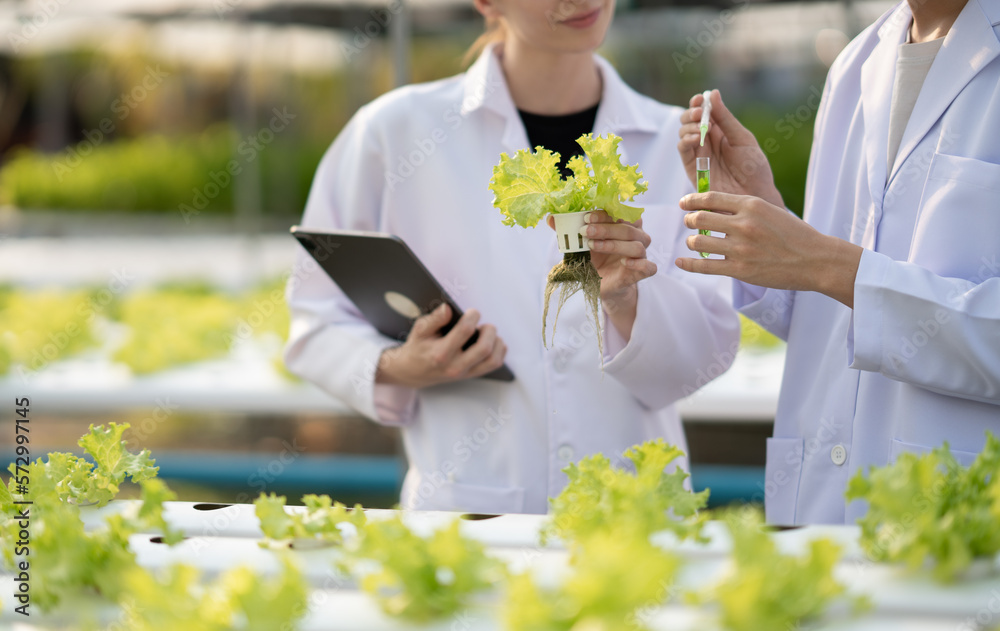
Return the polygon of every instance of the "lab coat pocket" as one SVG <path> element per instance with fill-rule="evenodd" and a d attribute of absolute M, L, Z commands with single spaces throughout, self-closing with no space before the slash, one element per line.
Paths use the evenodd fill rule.
<path fill-rule="evenodd" d="M 932 158 L 922 196 L 909 260 L 942 276 L 961 278 L 981 282 L 997 273 L 985 265 L 1000 255 L 1000 206 L 996 203 L 1000 193 L 1000 165 L 974 159 L 937 153 Z"/>
<path fill-rule="evenodd" d="M 931 452 L 936 447 L 915 444 L 893 439 L 891 444 L 889 458 L 890 463 L 895 462 L 900 455 L 904 453 L 913 453 L 919 455 Z M 952 454 L 960 465 L 968 467 L 977 457 L 979 453 L 951 449 Z"/>
<path fill-rule="evenodd" d="M 461 484 L 449 482 L 445 484 L 439 489 L 438 494 L 441 498 L 439 504 L 449 510 L 473 513 L 494 514 L 521 513 L 524 509 L 524 489 L 520 487 L 501 487 Z"/>
<path fill-rule="evenodd" d="M 765 493 L 765 504 L 766 520 L 769 524 L 780 525 L 791 525 L 795 523 L 796 508 L 803 457 L 803 442 L 801 438 L 769 438 L 767 442 L 766 450 Z"/>

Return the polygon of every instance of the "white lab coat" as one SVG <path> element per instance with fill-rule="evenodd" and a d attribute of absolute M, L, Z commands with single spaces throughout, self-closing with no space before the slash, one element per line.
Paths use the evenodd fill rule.
<path fill-rule="evenodd" d="M 632 445 L 657 436 L 684 447 L 683 430 L 673 403 L 724 371 L 730 365 L 738 336 L 738 323 L 725 282 L 685 275 L 672 264 L 687 235 L 676 200 L 692 189 L 674 147 L 682 109 L 661 104 L 631 91 L 606 61 L 595 56 L 605 82 L 594 133 L 613 132 L 623 137 L 621 149 L 627 163 L 639 163 L 650 187 L 638 201 L 645 207 L 644 226 L 654 240 L 648 254 L 659 266 L 657 275 L 640 283 L 637 318 L 627 346 L 612 330 L 605 331 L 607 358 L 602 375 L 594 330 L 585 317 L 582 298 L 576 295 L 563 307 L 553 345 L 544 350 L 541 337 L 543 288 L 548 270 L 560 260 L 552 230 L 543 225 L 530 230 L 504 226 L 487 184 L 501 153 L 529 147 L 526 134 L 507 89 L 499 62 L 491 47 L 463 76 L 400 88 L 359 109 L 320 163 L 301 223 L 309 228 L 374 230 L 401 236 L 464 310 L 476 308 L 508 344 L 507 363 L 517 377 L 513 383 L 476 379 L 419 390 L 374 384 L 375 363 L 383 349 L 398 343 L 377 333 L 321 271 L 290 282 L 288 297 L 293 320 L 285 358 L 288 368 L 375 421 L 401 427 L 409 464 L 402 495 L 403 507 L 484 512 L 547 512 L 547 500 L 566 485 L 562 469 L 570 462 L 600 451 L 613 458 Z M 309 267 L 300 250 L 299 266 Z"/>
<path fill-rule="evenodd" d="M 774 433 L 768 444 L 765 492 L 768 521 L 776 523 L 852 523 L 868 509 L 861 501 L 845 506 L 844 491 L 849 476 L 872 465 L 885 465 L 904 452 L 925 452 L 947 441 L 959 460 L 967 465 L 984 446 L 984 431 L 1000 432 L 1000 68 L 998 33 L 1000 0 L 969 0 L 946 38 L 930 70 L 906 128 L 892 172 L 887 175 L 888 120 L 898 45 L 904 42 L 912 14 L 903 1 L 855 39 L 831 67 L 818 114 L 808 176 L 805 217 L 815 228 L 865 247 L 856 278 L 853 310 L 818 293 L 767 290 L 736 283 L 735 304 L 790 343 Z"/>

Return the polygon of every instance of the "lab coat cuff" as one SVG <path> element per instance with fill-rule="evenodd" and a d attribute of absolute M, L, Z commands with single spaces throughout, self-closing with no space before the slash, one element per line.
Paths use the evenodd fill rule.
<path fill-rule="evenodd" d="M 628 345 L 631 340 L 625 340 L 618 330 L 611 321 L 607 313 L 602 310 L 603 319 L 602 334 L 604 342 L 603 347 L 603 362 L 607 363 L 620 354 Z M 632 336 L 635 335 L 635 323 L 633 323 Z M 635 318 L 638 320 L 638 311 Z"/>
<path fill-rule="evenodd" d="M 418 398 L 416 389 L 394 385 L 374 383 L 372 397 L 376 421 L 384 425 L 395 426 L 407 425 L 415 418 Z"/>
<path fill-rule="evenodd" d="M 848 333 L 848 364 L 850 368 L 876 372 L 880 371 L 883 364 L 883 328 L 884 298 L 886 286 L 886 279 L 893 259 L 865 248 L 862 254 L 855 281 L 853 313 Z"/>
<path fill-rule="evenodd" d="M 754 309 L 764 299 L 767 289 L 759 286 L 746 283 L 742 281 L 733 280 L 732 285 L 732 292 L 733 306 L 738 310 L 749 309 Z"/>
<path fill-rule="evenodd" d="M 637 366 L 638 370 L 648 369 L 649 363 L 642 359 L 644 353 L 654 352 L 661 354 L 670 352 L 670 348 L 664 348 L 661 344 L 656 350 L 649 348 L 649 328 L 657 325 L 654 301 L 648 295 L 644 296 L 644 288 L 639 285 L 637 295 L 636 315 L 631 332 L 630 339 L 626 342 L 610 321 L 606 319 L 605 333 L 606 345 L 604 371 L 625 378 L 630 366 Z M 621 345 L 612 352 L 612 344 Z"/>
<path fill-rule="evenodd" d="M 397 343 L 386 338 L 384 340 L 364 342 L 365 348 L 355 357 L 350 379 L 353 396 L 350 403 L 362 414 L 380 424 L 392 426 L 399 426 L 407 424 L 415 417 L 416 407 L 416 391 L 408 388 L 384 384 L 377 384 L 375 380 L 378 366 L 382 353 Z"/>
<path fill-rule="evenodd" d="M 643 300 L 643 292 L 641 288 L 637 288 L 635 314 L 635 320 L 632 324 L 632 332 L 627 342 L 606 314 L 604 320 L 604 371 L 611 372 L 623 369 L 637 357 L 645 342 L 646 338 L 647 321 L 652 315 L 647 307 L 649 300 Z"/>

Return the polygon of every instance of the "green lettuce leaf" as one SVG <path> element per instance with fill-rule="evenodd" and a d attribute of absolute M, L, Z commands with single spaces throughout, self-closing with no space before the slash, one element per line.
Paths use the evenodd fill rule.
<path fill-rule="evenodd" d="M 119 592 L 123 573 L 135 565 L 135 558 L 128 546 L 128 537 L 133 531 L 119 515 L 109 520 L 106 526 L 91 532 L 86 532 L 77 507 L 49 496 L 35 501 L 30 507 L 30 525 L 31 603 L 43 611 L 51 610 L 65 600 L 70 600 L 87 595 L 99 595 L 113 600 Z M 14 567 L 18 531 L 17 520 L 9 519 L 0 525 L 0 540 L 6 565 L 10 568 Z"/>
<path fill-rule="evenodd" d="M 642 174 L 638 170 L 638 165 L 626 166 L 622 164 L 618 152 L 618 146 L 622 139 L 613 135 L 595 138 L 590 134 L 585 134 L 577 140 L 589 159 L 593 170 L 593 180 L 596 184 L 596 192 L 593 201 L 595 207 L 604 209 L 613 219 L 621 219 L 631 223 L 637 221 L 643 212 L 643 208 L 628 206 L 620 202 L 631 200 L 637 195 L 647 190 L 646 184 L 640 181 Z"/>
<path fill-rule="evenodd" d="M 732 631 L 759 631 L 763 629 L 794 629 L 806 622 L 819 618 L 836 599 L 845 593 L 845 587 L 834 578 L 833 570 L 842 552 L 836 543 L 825 539 L 811 540 L 807 553 L 800 556 L 782 554 L 763 527 L 763 519 L 758 509 L 743 509 L 729 512 L 724 516 L 733 544 L 733 567 L 725 578 L 703 592 L 688 594 L 689 601 L 700 604 L 709 603 L 719 608 L 721 626 Z M 860 598 L 854 600 L 855 608 L 867 607 L 867 600 Z"/>
<path fill-rule="evenodd" d="M 125 628 L 137 631 L 271 631 L 277 629 L 294 629 L 296 623 L 308 610 L 308 584 L 301 573 L 288 558 L 282 556 L 282 572 L 275 577 L 261 577 L 250 568 L 240 567 L 226 572 L 210 583 L 202 583 L 199 570 L 188 565 L 174 564 L 155 574 L 136 565 L 127 575 L 126 586 L 119 598 L 125 617 Z"/>
<path fill-rule="evenodd" d="M 892 464 L 879 468 L 871 467 L 866 477 L 862 471 L 849 481 L 845 497 L 849 500 L 865 500 L 868 504 L 868 513 L 858 521 L 862 528 L 861 545 L 872 560 L 904 563 L 915 571 L 930 561 L 933 565 L 933 576 L 941 582 L 951 582 L 977 558 L 996 556 L 1000 548 L 1000 439 L 988 432 L 986 446 L 967 469 L 956 461 L 947 444 L 925 454 L 904 453 Z"/>
<path fill-rule="evenodd" d="M 504 215 L 503 224 L 510 226 L 534 227 L 545 215 L 603 209 L 613 218 L 633 222 L 641 216 L 643 209 L 622 204 L 647 190 L 637 165 L 627 166 L 621 163 L 618 148 L 621 138 L 612 134 L 594 139 L 591 134 L 585 134 L 577 140 L 587 157 L 575 156 L 566 161 L 572 174 L 569 178 L 562 178 L 558 169 L 559 155 L 539 146 L 532 152 L 520 150 L 512 158 L 503 152 L 499 164 L 493 168 L 493 176 L 488 187 L 494 194 L 494 205 Z"/>
<path fill-rule="evenodd" d="M 415 534 L 397 516 L 387 520 L 372 521 L 365 525 L 356 546 L 352 551 L 350 564 L 354 572 L 362 574 L 360 582 L 362 589 L 372 595 L 387 614 L 416 622 L 424 622 L 452 615 L 468 606 L 472 596 L 497 584 L 506 576 L 506 569 L 500 561 L 487 555 L 484 545 L 461 536 L 457 520 L 425 539 Z M 371 569 L 370 562 L 375 562 L 375 569 Z"/>
<path fill-rule="evenodd" d="M 94 485 L 98 503 L 102 505 L 117 495 L 120 485 L 128 475 L 134 483 L 155 477 L 158 470 L 150 456 L 150 452 L 145 449 L 137 454 L 127 451 L 122 436 L 125 430 L 129 428 L 129 424 L 118 424 L 111 422 L 108 427 L 91 425 L 89 432 L 79 439 L 78 444 L 93 457 L 96 466 L 90 474 Z"/>
<path fill-rule="evenodd" d="M 645 538 L 657 531 L 670 530 L 680 538 L 699 538 L 707 514 L 698 512 L 707 504 L 709 490 L 695 494 L 683 487 L 688 474 L 680 469 L 667 474 L 664 469 L 684 453 L 679 449 L 658 438 L 631 448 L 623 454 L 635 465 L 635 473 L 614 467 L 608 458 L 601 454 L 590 456 L 564 469 L 569 479 L 567 486 L 556 498 L 551 499 L 551 518 L 543 530 L 543 539 L 555 536 L 569 542 L 581 541 L 595 532 L 617 532 L 622 536 Z"/>
<path fill-rule="evenodd" d="M 490 188 L 495 194 L 494 204 L 504 216 L 503 225 L 513 226 L 515 223 L 523 227 L 534 227 L 542 217 L 552 212 L 553 203 L 552 194 L 564 187 L 557 167 L 560 157 L 558 153 L 554 153 L 539 146 L 533 153 L 526 150 L 519 150 L 513 158 L 503 153 L 499 164 L 493 168 L 493 176 L 490 182 Z"/>
<path fill-rule="evenodd" d="M 302 500 L 307 510 L 303 513 L 290 513 L 285 510 L 286 497 L 273 494 L 267 495 L 262 493 L 254 502 L 256 515 L 260 523 L 262 531 L 268 540 L 261 543 L 263 547 L 276 545 L 280 547 L 292 540 L 310 539 L 335 544 L 343 543 L 343 539 L 339 524 L 349 523 L 360 529 L 365 524 L 366 518 L 360 504 L 351 509 L 340 503 L 333 503 L 329 496 L 312 494 L 303 496 Z"/>
<path fill-rule="evenodd" d="M 540 588 L 529 573 L 516 575 L 509 582 L 502 614 L 506 628 L 510 631 L 563 631 L 578 630 L 611 631 L 621 629 L 634 629 L 640 631 L 646 628 L 639 610 L 657 606 L 665 601 L 670 593 L 680 562 L 675 556 L 641 538 L 623 537 L 617 532 L 607 531 L 591 535 L 574 551 L 570 560 L 571 574 L 556 589 Z"/>
<path fill-rule="evenodd" d="M 8 494 L 17 499 L 37 500 L 52 497 L 80 505 L 97 504 L 102 506 L 118 495 L 121 485 L 128 476 L 134 483 L 154 478 L 158 470 L 146 449 L 136 454 L 128 451 L 122 437 L 123 432 L 131 426 L 124 424 L 109 423 L 108 427 L 91 425 L 87 433 L 77 442 L 96 461 L 92 463 L 82 457 L 63 452 L 50 452 L 45 460 L 37 459 L 28 466 L 29 492 L 27 497 L 16 493 L 16 485 L 13 476 L 8 483 Z M 6 513 L 4 497 L 0 496 L 0 512 Z M 13 464 L 9 468 L 12 474 L 16 471 Z"/>

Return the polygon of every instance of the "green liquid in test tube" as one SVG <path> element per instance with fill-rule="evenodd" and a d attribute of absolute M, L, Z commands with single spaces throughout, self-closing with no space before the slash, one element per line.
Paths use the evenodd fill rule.
<path fill-rule="evenodd" d="M 710 158 L 706 157 L 700 157 L 696 159 L 696 170 L 697 192 L 702 193 L 710 192 Z M 711 231 L 702 229 L 698 232 L 706 236 L 711 235 Z M 701 252 L 701 257 L 705 258 L 709 257 L 709 253 Z"/>

